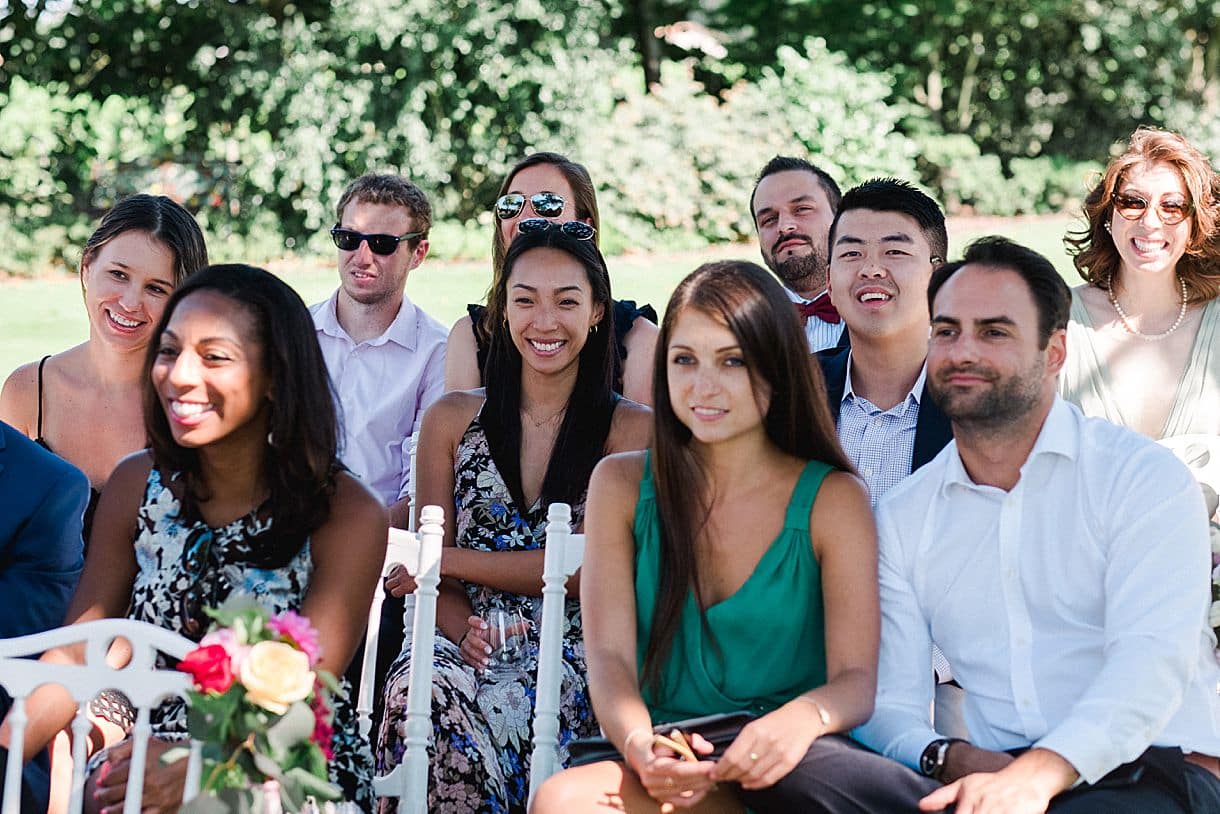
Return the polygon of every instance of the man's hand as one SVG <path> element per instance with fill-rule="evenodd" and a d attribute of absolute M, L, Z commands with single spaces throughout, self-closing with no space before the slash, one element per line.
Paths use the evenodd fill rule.
<path fill-rule="evenodd" d="M 384 588 L 389 595 L 395 597 L 401 597 L 414 592 L 417 584 L 407 571 L 406 567 L 400 564 L 395 564 L 384 580 Z"/>
<path fill-rule="evenodd" d="M 943 787 L 923 798 L 919 805 L 921 812 L 940 812 L 953 805 L 955 814 L 1044 814 L 1055 795 L 1071 786 L 1077 775 L 1072 765 L 1055 753 L 1044 749 L 1032 749 L 999 771 L 970 774 Z"/>

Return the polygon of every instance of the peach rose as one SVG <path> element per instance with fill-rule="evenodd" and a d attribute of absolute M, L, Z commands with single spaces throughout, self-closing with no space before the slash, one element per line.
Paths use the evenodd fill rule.
<path fill-rule="evenodd" d="M 253 703 L 275 714 L 284 714 L 292 703 L 303 700 L 311 693 L 315 682 L 315 674 L 310 668 L 308 656 L 285 642 L 263 641 L 252 646 L 240 669 L 240 681 L 246 690 L 247 698 Z"/>

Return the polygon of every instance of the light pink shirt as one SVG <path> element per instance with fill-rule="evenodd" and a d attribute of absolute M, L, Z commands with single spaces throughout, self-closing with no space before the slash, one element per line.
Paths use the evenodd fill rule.
<path fill-rule="evenodd" d="M 418 430 L 424 411 L 444 392 L 444 358 L 448 330 L 405 297 L 398 314 L 383 335 L 357 345 L 341 326 L 336 312 L 337 292 L 328 299 L 311 307 L 319 343 L 341 408 L 342 436 L 340 458 L 352 472 L 378 493 L 388 507 L 409 494 L 410 462 L 410 437 Z"/>

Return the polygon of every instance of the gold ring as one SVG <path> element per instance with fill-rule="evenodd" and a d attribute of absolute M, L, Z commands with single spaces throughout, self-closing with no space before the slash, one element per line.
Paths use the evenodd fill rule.
<path fill-rule="evenodd" d="M 758 761 L 760 756 L 756 753 L 752 751 L 749 755 L 750 760 L 754 762 Z"/>

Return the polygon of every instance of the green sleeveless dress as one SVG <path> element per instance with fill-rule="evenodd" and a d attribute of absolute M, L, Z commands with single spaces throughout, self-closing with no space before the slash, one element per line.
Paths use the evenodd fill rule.
<path fill-rule="evenodd" d="M 784 528 L 763 555 L 751 575 L 735 594 L 706 609 L 706 628 L 702 623 L 693 590 L 688 592 L 671 650 L 661 674 L 660 692 L 643 687 L 643 697 L 655 724 L 716 713 L 744 710 L 765 714 L 826 681 L 824 610 L 820 568 L 811 545 L 809 525 L 811 506 L 830 465 L 810 460 L 797 481 L 787 509 Z M 656 610 L 661 540 L 650 454 L 647 454 L 634 521 L 637 619 L 637 662 L 640 673 Z"/>

